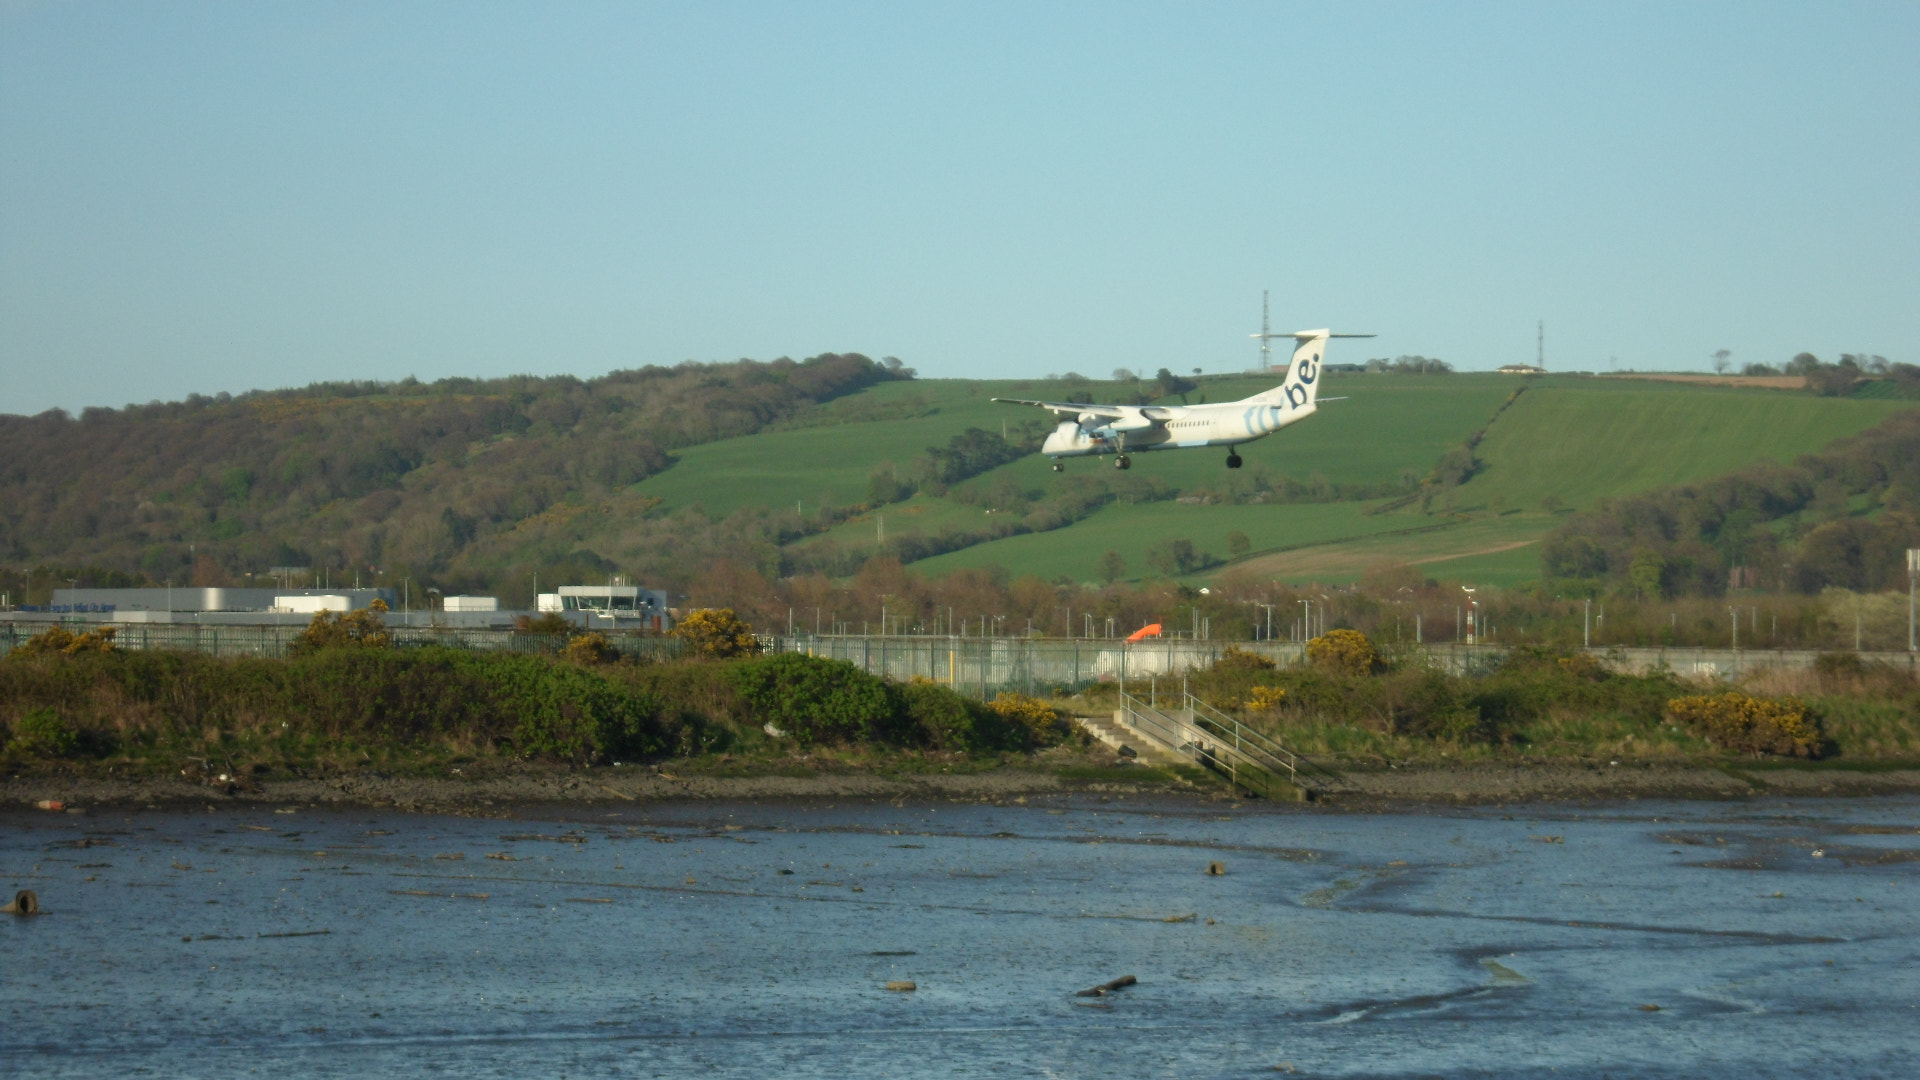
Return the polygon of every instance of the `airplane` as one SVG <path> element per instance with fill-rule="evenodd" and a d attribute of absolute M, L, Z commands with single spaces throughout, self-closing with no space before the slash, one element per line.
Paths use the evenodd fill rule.
<path fill-rule="evenodd" d="M 1244 463 L 1236 448 L 1307 418 L 1316 411 L 1321 359 L 1330 338 L 1372 338 L 1374 334 L 1343 334 L 1321 329 L 1282 334 L 1261 334 L 1254 337 L 1293 338 L 1297 343 L 1282 385 L 1236 402 L 1183 406 L 1131 406 L 993 398 L 995 402 L 1045 408 L 1061 419 L 1058 427 L 1044 441 L 1040 451 L 1053 459 L 1053 471 L 1064 471 L 1063 458 L 1113 454 L 1116 469 L 1130 469 L 1132 452 L 1227 446 L 1226 467 L 1237 470 Z"/>

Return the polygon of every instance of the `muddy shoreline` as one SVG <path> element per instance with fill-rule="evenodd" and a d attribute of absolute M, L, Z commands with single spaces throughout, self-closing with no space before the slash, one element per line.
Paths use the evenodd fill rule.
<path fill-rule="evenodd" d="M 126 779 L 51 775 L 16 775 L 0 781 L 0 807 L 29 808 L 46 801 L 73 808 L 125 806 L 361 807 L 432 813 L 493 814 L 533 805 L 616 806 L 663 802 L 843 799 L 989 802 L 1074 794 L 1151 796 L 1204 804 L 1249 802 L 1224 784 L 1193 785 L 1147 770 L 1105 770 L 1097 779 L 1075 770 L 1009 766 L 980 772 L 927 774 L 841 768 L 799 774 L 677 775 L 670 769 L 523 770 L 478 777 L 403 777 L 369 771 L 318 778 L 271 780 L 242 787 L 170 777 Z M 1308 806 L 1338 811 L 1416 804 L 1447 805 L 1683 799 L 1737 800 L 1759 796 L 1827 797 L 1920 794 L 1920 767 L 1869 771 L 1817 766 L 1661 765 L 1570 762 L 1457 766 L 1414 765 L 1345 772 L 1321 779 Z"/>

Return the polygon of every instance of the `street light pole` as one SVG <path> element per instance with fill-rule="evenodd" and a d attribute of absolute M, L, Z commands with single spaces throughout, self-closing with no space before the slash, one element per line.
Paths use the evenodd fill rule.
<path fill-rule="evenodd" d="M 1920 581 L 1920 548 L 1907 550 L 1907 558 L 1909 574 L 1909 653 L 1920 652 L 1916 642 L 1916 583 Z"/>

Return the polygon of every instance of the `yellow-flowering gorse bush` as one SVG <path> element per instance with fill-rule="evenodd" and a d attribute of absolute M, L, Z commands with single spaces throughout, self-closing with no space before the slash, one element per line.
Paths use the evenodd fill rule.
<path fill-rule="evenodd" d="M 1667 718 L 1730 750 L 1798 757 L 1819 757 L 1822 735 L 1816 719 L 1810 715 L 1804 703 L 1794 698 L 1766 699 L 1735 691 L 1720 694 L 1679 697 L 1667 701 Z"/>
<path fill-rule="evenodd" d="M 1346 675 L 1364 675 L 1370 673 L 1380 662 L 1380 656 L 1373 644 L 1363 633 L 1349 629 L 1335 629 L 1309 641 L 1307 648 L 1309 658 L 1318 667 Z"/>
<path fill-rule="evenodd" d="M 1250 711 L 1265 711 L 1279 708 L 1286 700 L 1286 692 L 1284 688 L 1268 686 L 1255 686 L 1250 689 L 1244 708 Z"/>
<path fill-rule="evenodd" d="M 701 609 L 690 612 L 670 633 L 682 639 L 696 655 L 714 658 L 726 658 L 752 655 L 758 650 L 758 643 L 751 626 L 739 618 L 731 608 Z"/>

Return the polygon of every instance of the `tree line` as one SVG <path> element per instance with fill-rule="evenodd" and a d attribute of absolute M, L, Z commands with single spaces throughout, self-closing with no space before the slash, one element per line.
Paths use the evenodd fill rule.
<path fill-rule="evenodd" d="M 1785 465 L 1766 460 L 1714 480 L 1606 500 L 1593 509 L 1573 515 L 1543 541 L 1544 573 L 1565 587 L 1587 591 L 1612 590 L 1649 598 L 1723 595 L 1730 587 L 1811 593 L 1835 587 L 1858 591 L 1875 591 L 1906 586 L 1905 549 L 1920 546 L 1920 409 L 1896 414 L 1875 427 Z"/>
<path fill-rule="evenodd" d="M 585 380 L 569 377 L 323 383 L 296 390 L 190 397 L 186 401 L 0 418 L 0 563 L 96 565 L 157 582 L 235 584 L 245 571 L 277 566 L 328 566 L 371 579 L 434 573 L 483 581 L 488 551 L 516 545 L 514 532 L 542 533 L 541 519 L 602 512 L 638 481 L 669 466 L 672 449 L 750 433 L 881 381 L 914 377 L 900 362 L 847 353 L 792 360 L 645 367 Z M 549 549 L 532 558 L 564 563 L 572 552 Z"/>

